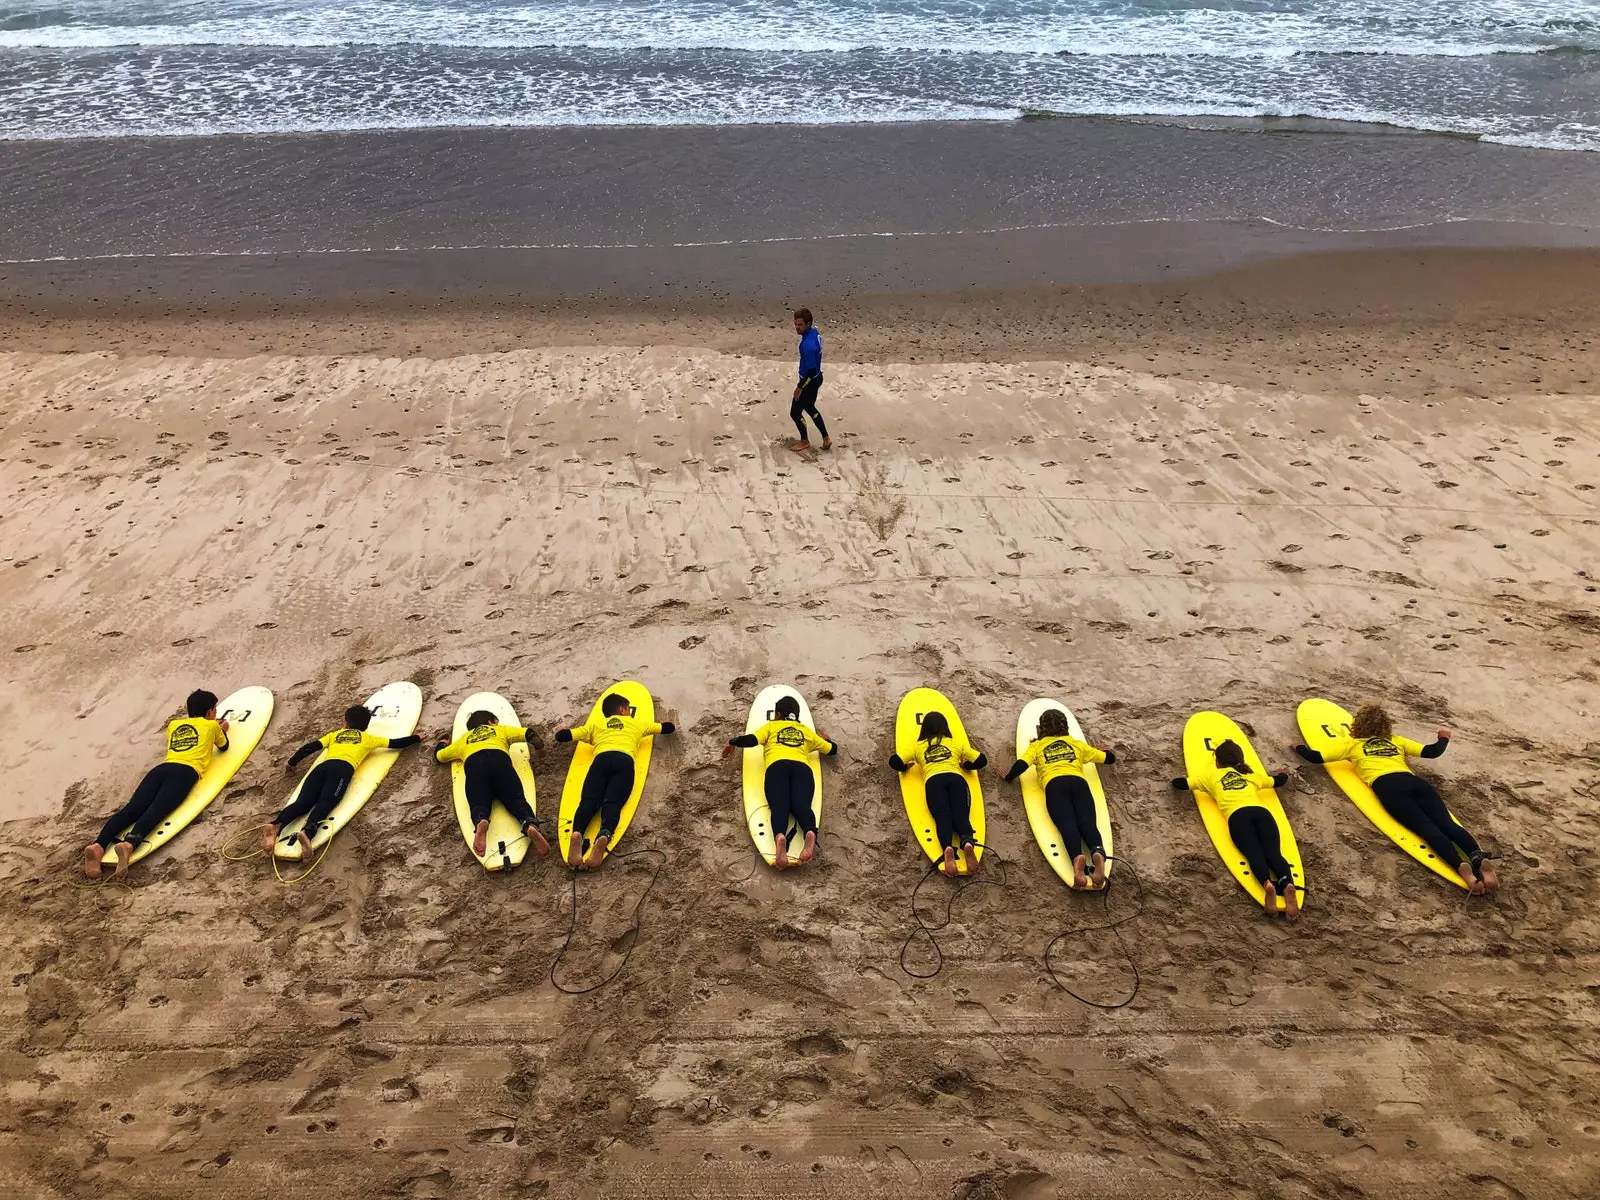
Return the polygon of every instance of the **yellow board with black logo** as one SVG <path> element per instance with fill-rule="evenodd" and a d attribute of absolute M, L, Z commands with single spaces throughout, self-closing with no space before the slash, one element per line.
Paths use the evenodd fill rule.
<path fill-rule="evenodd" d="M 1367 783 L 1363 782 L 1352 763 L 1345 761 L 1325 763 L 1327 771 L 1341 789 L 1373 824 L 1412 856 L 1444 878 L 1465 889 L 1469 886 L 1454 864 L 1447 864 L 1432 851 L 1424 840 L 1392 817 Z M 1351 714 L 1332 701 L 1313 698 L 1302 701 L 1297 710 L 1297 721 L 1306 747 L 1321 752 L 1350 734 Z"/>
<path fill-rule="evenodd" d="M 1218 712 L 1200 712 L 1191 716 L 1185 726 L 1183 741 L 1186 776 L 1200 776 L 1215 769 L 1214 748 L 1223 741 L 1234 740 L 1241 748 L 1250 771 L 1266 774 L 1265 769 L 1246 736 L 1236 723 Z M 1222 859 L 1243 888 L 1261 905 L 1265 898 L 1263 882 L 1255 877 L 1243 855 L 1232 840 L 1227 821 L 1211 796 L 1197 789 L 1193 794 L 1208 833 Z M 1299 893 L 1298 900 L 1303 909 L 1306 903 L 1304 870 L 1294 834 L 1274 788 L 1261 788 L 1258 793 L 1262 806 L 1272 813 L 1279 830 L 1280 852 L 1291 868 L 1291 875 Z M 1284 897 L 1278 896 L 1277 907 L 1281 911 L 1287 906 Z"/>
<path fill-rule="evenodd" d="M 133 852 L 130 862 L 138 862 L 163 846 L 194 821 L 223 790 L 243 766 L 263 736 L 274 710 L 274 698 L 270 690 L 260 685 L 239 689 L 218 703 L 218 720 L 228 720 L 228 748 L 214 754 L 205 770 L 182 802 Z M 107 866 L 116 866 L 114 847 L 129 831 L 123 830 L 107 849 L 102 861 Z"/>
<path fill-rule="evenodd" d="M 528 839 L 514 818 L 497 799 L 491 807 L 485 856 L 477 858 L 486 870 L 494 871 L 513 868 L 524 860 L 528 847 Z M 458 710 L 452 729 L 452 741 L 460 740 L 468 731 L 468 720 L 475 711 L 493 712 L 496 724 L 520 727 L 522 723 L 512 705 L 503 697 L 495 693 L 477 693 L 464 700 Z M 454 806 L 459 826 L 470 851 L 474 839 L 475 827 L 467 800 L 464 761 L 450 763 Z M 536 813 L 535 782 L 527 743 L 514 743 L 506 749 L 522 785 L 526 800 Z"/>
<path fill-rule="evenodd" d="M 595 755 L 594 748 L 586 743 L 576 743 L 564 786 L 559 813 L 558 832 L 560 852 L 566 860 L 570 844 L 573 820 L 581 800 L 583 784 Z M 654 736 L 643 737 L 634 756 L 634 784 L 607 848 L 607 856 L 615 851 L 638 808 L 645 784 Z M 605 696 L 618 692 L 626 697 L 637 718 L 646 723 L 655 723 L 653 700 L 648 689 L 633 681 L 620 681 L 604 690 L 589 714 L 588 723 L 600 723 L 605 719 L 601 709 Z M 597 813 L 584 833 L 581 853 L 587 853 L 590 843 L 599 834 L 600 818 Z"/>
<path fill-rule="evenodd" d="M 743 750 L 743 798 L 745 815 L 751 835 L 759 852 L 768 865 L 775 864 L 777 831 L 772 829 L 765 794 L 765 769 L 763 748 L 759 746 Z M 798 702 L 800 724 L 816 732 L 806 701 L 796 689 L 782 685 L 772 685 L 760 692 L 751 707 L 745 732 L 753 734 L 769 721 L 775 720 L 774 706 L 783 696 L 793 696 Z M 812 809 L 820 831 L 822 816 L 822 776 L 819 752 L 808 755 L 814 782 Z M 785 833 L 791 865 L 795 862 L 803 837 L 792 819 Z"/>
<path fill-rule="evenodd" d="M 1073 859 L 1085 851 L 1081 844 L 1075 848 L 1065 846 L 1060 832 L 1048 812 L 1044 787 L 1040 784 L 1037 770 L 1031 765 L 1020 779 L 1026 815 L 1037 842 L 1047 860 L 1060 878 L 1070 886 L 1074 878 Z M 1016 735 L 1016 752 L 1019 760 L 1036 738 L 1039 720 L 1044 712 L 1055 709 L 1065 713 L 1071 737 L 1081 742 L 1087 741 L 1076 716 L 1060 701 L 1042 698 L 1031 701 L 1020 713 Z M 1083 772 L 1095 804 L 1096 820 L 1107 859 L 1106 872 L 1108 879 L 1114 865 L 1110 860 L 1113 854 L 1113 833 L 1106 796 L 1095 764 L 1085 763 Z"/>
<path fill-rule="evenodd" d="M 964 727 L 951 701 L 935 689 L 923 687 L 911 690 L 901 701 L 896 718 L 895 752 L 906 761 L 915 752 L 922 718 L 926 713 L 937 711 L 945 715 L 953 735 L 966 739 Z M 900 775 L 903 802 L 918 842 L 931 860 L 938 861 L 943 853 L 932 816 L 927 805 L 922 769 L 914 765 Z M 976 843 L 973 858 L 981 860 L 986 828 L 981 784 L 975 771 L 963 770 L 959 773 L 967 782 L 971 797 L 970 818 Z M 968 857 L 963 854 L 959 856 L 961 874 L 969 873 Z"/>
<path fill-rule="evenodd" d="M 319 851 L 355 817 L 380 786 L 401 751 L 385 748 L 370 751 L 356 769 L 345 792 L 331 812 L 309 834 L 313 852 Z M 395 738 L 413 735 L 424 703 L 422 693 L 415 683 L 401 681 L 387 684 L 364 702 L 372 716 L 367 732 L 380 737 Z M 281 829 L 273 850 L 274 857 L 285 860 L 299 860 L 304 856 L 296 836 L 305 821 L 304 817 L 289 822 Z M 304 779 L 303 775 L 289 801 L 296 799 Z M 325 757 L 325 752 L 315 758 L 311 769 Z"/>

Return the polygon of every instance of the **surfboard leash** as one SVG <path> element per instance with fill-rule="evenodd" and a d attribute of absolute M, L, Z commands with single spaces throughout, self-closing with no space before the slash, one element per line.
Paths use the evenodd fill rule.
<path fill-rule="evenodd" d="M 1141 977 L 1137 963 L 1123 938 L 1121 927 L 1143 914 L 1145 901 L 1142 884 L 1131 862 L 1115 856 L 1107 856 L 1107 862 L 1122 864 L 1132 878 L 1137 889 L 1136 907 L 1130 912 L 1114 920 L 1109 919 L 1109 902 L 1112 889 L 1110 878 L 1100 890 L 1106 921 L 1098 925 L 1082 926 L 1076 925 L 1060 933 L 1047 944 L 1043 957 L 1046 970 L 1054 984 L 1080 1003 L 1103 1010 L 1117 1010 L 1130 1004 L 1140 991 Z M 1057 974 L 1051 959 L 1051 953 L 1058 943 L 1072 935 L 1111 931 L 1132 973 L 1133 983 L 1128 996 L 1114 1003 L 1098 1001 L 1082 996 L 1065 985 Z"/>
<path fill-rule="evenodd" d="M 918 907 L 918 895 L 924 883 L 936 874 L 948 878 L 940 870 L 940 861 L 933 862 L 914 887 L 911 898 L 912 916 L 916 924 L 903 941 L 899 955 L 899 966 L 904 974 L 917 979 L 932 979 L 942 971 L 944 959 L 942 949 L 934 935 L 943 930 L 953 921 L 953 904 L 968 889 L 975 886 L 989 886 L 1004 887 L 1007 882 L 1006 864 L 997 850 L 981 842 L 973 842 L 974 846 L 989 852 L 999 873 L 999 878 L 963 876 L 957 877 L 959 881 L 948 897 L 944 919 L 939 924 L 930 926 L 923 920 Z M 913 971 L 906 964 L 906 957 L 913 942 L 921 934 L 932 947 L 936 956 L 934 969 L 926 974 Z"/>
<path fill-rule="evenodd" d="M 265 853 L 258 844 L 248 852 L 243 854 L 234 853 L 237 846 L 247 838 L 257 834 L 263 829 L 268 828 L 270 823 L 264 822 L 255 826 L 250 827 L 228 838 L 219 852 L 224 860 L 230 862 L 242 862 Z"/>
<path fill-rule="evenodd" d="M 556 978 L 557 969 L 569 949 L 577 928 L 578 918 L 578 871 L 572 870 L 570 901 L 571 916 L 569 927 L 560 950 L 552 961 L 548 975 L 553 987 L 567 995 L 583 995 L 597 990 L 615 980 L 626 967 L 637 944 L 642 926 L 642 909 L 667 862 L 667 857 L 663 851 L 652 847 L 648 847 L 622 854 L 607 854 L 607 861 L 614 858 L 624 862 L 650 855 L 657 860 L 649 882 L 634 905 L 630 930 L 633 936 L 618 965 L 609 975 L 592 985 L 581 988 L 567 987 Z"/>

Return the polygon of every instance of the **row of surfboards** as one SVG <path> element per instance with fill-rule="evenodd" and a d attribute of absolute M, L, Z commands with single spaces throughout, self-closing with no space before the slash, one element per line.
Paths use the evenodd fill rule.
<path fill-rule="evenodd" d="M 230 694 L 219 706 L 219 716 L 230 720 L 229 748 L 217 755 L 184 802 L 136 849 L 134 862 L 160 848 L 196 819 L 239 771 L 264 734 L 274 708 L 269 689 L 255 685 Z M 1394 820 L 1347 762 L 1326 767 L 1339 786 L 1374 824 L 1414 857 L 1459 886 L 1465 886 L 1453 865 L 1442 863 L 1421 839 Z M 1182 740 L 1187 775 L 1196 777 L 1214 765 L 1213 748 L 1228 738 L 1240 744 L 1251 768 L 1264 773 L 1264 766 L 1239 725 L 1218 712 L 1199 712 L 1188 719 Z M 399 752 L 380 749 L 361 763 L 338 806 L 309 835 L 317 853 L 358 813 L 382 783 Z M 412 735 L 421 716 L 424 696 L 415 684 L 403 681 L 385 685 L 365 702 L 373 714 L 369 731 L 386 738 Z M 1044 856 L 1064 882 L 1073 879 L 1072 859 L 1079 849 L 1066 847 L 1048 813 L 1042 788 L 1031 768 L 1020 780 L 1027 819 Z M 924 715 L 941 711 L 955 734 L 965 738 L 964 725 L 951 700 L 933 688 L 908 691 L 898 707 L 895 732 L 896 753 L 910 759 Z M 766 862 L 773 863 L 777 849 L 764 798 L 762 753 L 759 748 L 743 751 L 743 805 L 751 837 Z M 1229 835 L 1227 822 L 1209 795 L 1196 791 L 1194 797 L 1207 832 L 1230 872 L 1260 904 L 1265 891 Z M 1317 750 L 1348 734 L 1351 714 L 1329 700 L 1308 699 L 1299 706 L 1298 721 L 1305 744 Z M 496 802 L 482 865 L 489 870 L 509 869 L 524 860 L 528 845 L 514 819 Z M 919 844 L 932 861 L 943 857 L 918 767 L 900 774 L 903 803 Z M 565 857 L 593 747 L 577 743 L 562 792 L 556 846 Z M 1060 701 L 1043 698 L 1028 702 L 1017 719 L 1016 743 L 1018 755 L 1034 740 L 1040 715 L 1050 707 L 1066 712 L 1072 737 L 1088 741 L 1075 714 Z M 470 695 L 458 708 L 451 736 L 463 736 L 471 713 L 488 709 L 505 725 L 523 724 L 510 702 L 494 692 Z M 1302 893 L 1307 883 L 1293 830 L 1274 789 L 1263 789 L 1260 797 L 1279 825 L 1282 852 Z M 777 699 L 788 694 L 799 699 L 801 723 L 815 730 L 809 708 L 797 688 L 777 684 L 761 691 L 750 708 L 746 729 L 752 733 L 772 717 Z M 614 852 L 638 809 L 645 786 L 653 738 L 645 738 L 635 756 L 635 783 L 607 852 Z M 1103 784 L 1094 765 L 1084 766 L 1108 858 L 1114 854 L 1113 829 Z M 654 703 L 648 688 L 629 679 L 610 686 L 600 696 L 623 693 L 642 721 L 654 722 Z M 470 851 L 474 831 L 466 800 L 463 764 L 451 764 L 454 804 L 460 829 Z M 976 772 L 963 771 L 972 796 L 971 819 L 981 861 L 986 825 L 982 786 Z M 529 803 L 538 808 L 528 746 L 518 743 L 509 750 Z M 273 854 L 286 860 L 300 859 L 299 820 L 283 827 Z M 822 823 L 823 794 L 820 758 L 812 754 L 815 816 Z M 586 832 L 586 844 L 598 831 L 598 816 Z M 597 698 L 589 720 L 602 717 Z"/>

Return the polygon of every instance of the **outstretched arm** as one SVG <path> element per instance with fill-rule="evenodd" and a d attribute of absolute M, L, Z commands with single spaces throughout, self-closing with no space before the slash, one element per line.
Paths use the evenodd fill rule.
<path fill-rule="evenodd" d="M 1170 785 L 1173 790 L 1191 790 L 1191 786 L 1187 777 L 1177 777 L 1172 779 Z"/>
<path fill-rule="evenodd" d="M 1294 753 L 1302 759 L 1311 763 L 1322 764 L 1327 761 L 1321 753 L 1302 744 L 1298 744 L 1293 747 Z"/>
<path fill-rule="evenodd" d="M 1428 759 L 1437 758 L 1443 754 L 1449 743 L 1451 734 L 1448 730 L 1441 729 L 1437 733 L 1437 737 L 1435 741 L 1421 748 L 1420 756 Z"/>
<path fill-rule="evenodd" d="M 1029 768 L 1029 764 L 1024 760 L 1017 758 L 1003 777 L 1005 782 L 1012 782 L 1020 778 Z"/>
<path fill-rule="evenodd" d="M 288 766 L 292 769 L 305 759 L 319 752 L 322 748 L 321 740 L 314 740 L 306 743 L 296 750 L 289 760 Z"/>
<path fill-rule="evenodd" d="M 976 771 L 984 769 L 988 764 L 988 760 L 983 752 L 974 750 L 976 757 L 969 761 L 964 761 L 961 765 L 966 769 Z"/>
<path fill-rule="evenodd" d="M 888 765 L 897 772 L 902 773 L 908 770 L 911 764 L 904 760 L 897 754 L 892 754 L 888 761 Z"/>
<path fill-rule="evenodd" d="M 418 744 L 421 740 L 420 736 L 414 735 L 407 735 L 399 737 L 391 738 L 386 739 L 388 748 L 395 749 L 403 749 Z"/>

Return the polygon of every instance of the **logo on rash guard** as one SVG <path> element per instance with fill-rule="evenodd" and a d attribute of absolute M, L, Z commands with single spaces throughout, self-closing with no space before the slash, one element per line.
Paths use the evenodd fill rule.
<path fill-rule="evenodd" d="M 786 725 L 777 732 L 775 739 L 780 745 L 790 748 L 798 748 L 804 746 L 806 741 L 805 733 L 800 727 L 792 725 Z"/>
<path fill-rule="evenodd" d="M 196 748 L 199 743 L 199 732 L 193 724 L 184 723 L 177 726 L 172 730 L 169 739 L 169 749 L 179 752 L 185 752 Z"/>
<path fill-rule="evenodd" d="M 351 729 L 342 729 L 334 735 L 334 742 L 340 744 L 360 744 L 364 736 L 363 731 Z"/>
<path fill-rule="evenodd" d="M 491 725 L 477 727 L 470 731 L 467 737 L 467 743 L 474 744 L 493 739 L 496 734 L 496 727 Z"/>
<path fill-rule="evenodd" d="M 1061 741 L 1056 741 L 1044 747 L 1043 756 L 1046 763 L 1072 763 L 1077 761 L 1076 751 L 1069 742 Z"/>
<path fill-rule="evenodd" d="M 924 753 L 923 757 L 926 764 L 944 763 L 952 758 L 952 752 L 949 747 L 942 743 L 929 744 Z"/>
<path fill-rule="evenodd" d="M 612 716 L 606 720 L 606 728 L 613 730 L 623 730 L 625 727 L 623 720 L 620 716 Z"/>
<path fill-rule="evenodd" d="M 1391 758 L 1399 755 L 1399 751 L 1392 741 L 1385 738 L 1372 738 L 1365 741 L 1362 751 L 1365 756 L 1379 758 Z"/>
<path fill-rule="evenodd" d="M 1229 770 L 1222 777 L 1220 783 L 1221 788 L 1226 791 L 1242 790 L 1249 786 L 1249 782 L 1244 776 L 1233 770 Z"/>

